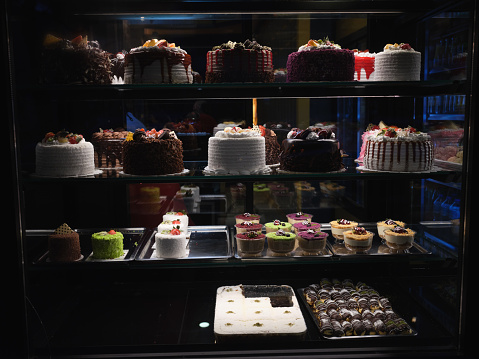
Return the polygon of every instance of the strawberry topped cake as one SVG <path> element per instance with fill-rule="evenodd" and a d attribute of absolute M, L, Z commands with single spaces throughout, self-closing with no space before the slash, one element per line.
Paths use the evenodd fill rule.
<path fill-rule="evenodd" d="M 388 44 L 384 47 L 383 51 L 376 54 L 375 59 L 375 81 L 419 81 L 421 76 L 421 53 L 416 51 L 407 43 L 393 44 Z"/>

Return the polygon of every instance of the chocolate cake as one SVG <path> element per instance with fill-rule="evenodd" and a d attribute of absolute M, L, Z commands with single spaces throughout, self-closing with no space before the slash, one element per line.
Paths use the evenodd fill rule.
<path fill-rule="evenodd" d="M 123 144 L 123 170 L 125 174 L 140 175 L 161 175 L 181 173 L 184 169 L 183 162 L 183 149 L 181 141 L 177 138 L 174 132 L 167 129 L 157 131 L 154 129 L 147 131 L 143 130 L 136 130 L 134 134 L 130 132 Z"/>
<path fill-rule="evenodd" d="M 68 225 L 64 223 L 59 227 L 53 233 L 48 236 L 48 243 L 49 253 L 48 257 L 51 262 L 71 262 L 79 260 L 81 257 L 80 243 L 79 238 L 79 234 L 71 229 Z"/>
<path fill-rule="evenodd" d="M 260 126 L 261 132 L 265 140 L 265 157 L 267 165 L 271 165 L 279 163 L 280 146 L 275 132 L 269 129 Z"/>
<path fill-rule="evenodd" d="M 94 147 L 95 155 L 95 168 L 112 168 L 121 167 L 123 162 L 122 157 L 122 144 L 129 132 L 122 129 L 115 130 L 111 129 L 106 130 L 100 129 L 100 131 L 92 134 L 91 141 Z"/>
<path fill-rule="evenodd" d="M 288 138 L 283 141 L 281 146 L 280 165 L 281 170 L 296 172 L 328 172 L 341 170 L 343 168 L 342 157 L 339 141 L 335 139 L 334 133 L 329 130 L 323 130 L 320 128 L 312 128 L 304 130 L 295 128 L 288 133 Z"/>
<path fill-rule="evenodd" d="M 110 55 L 101 49 L 98 41 L 88 41 L 86 37 L 79 36 L 72 40 L 68 40 L 56 37 L 48 34 L 44 41 L 42 58 L 41 77 L 42 82 L 50 84 L 111 84 L 112 79 Z"/>
<path fill-rule="evenodd" d="M 269 83 L 275 81 L 273 66 L 273 54 L 271 48 L 261 45 L 255 41 L 246 40 L 244 43 L 229 41 L 213 48 L 212 51 L 208 51 L 205 79 L 205 83 L 240 82 L 264 82 Z"/>

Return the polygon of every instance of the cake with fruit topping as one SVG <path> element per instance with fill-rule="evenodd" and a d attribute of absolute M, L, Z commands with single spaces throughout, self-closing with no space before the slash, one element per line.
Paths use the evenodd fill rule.
<path fill-rule="evenodd" d="M 249 221 L 244 221 L 244 222 L 237 224 L 235 224 L 236 232 L 239 233 L 243 233 L 253 231 L 257 232 L 261 232 L 262 228 L 262 224 Z"/>
<path fill-rule="evenodd" d="M 124 238 L 122 233 L 112 229 L 112 230 L 93 233 L 91 237 L 91 241 L 93 254 L 93 258 L 98 259 L 113 259 L 121 257 L 124 253 L 123 240 Z"/>
<path fill-rule="evenodd" d="M 353 50 L 343 49 L 340 46 L 327 38 L 318 40 L 309 40 L 308 43 L 299 47 L 298 51 L 289 54 L 287 61 L 287 82 L 316 81 L 353 81 L 355 69 L 355 58 Z"/>
<path fill-rule="evenodd" d="M 133 48 L 126 54 L 125 59 L 124 80 L 125 84 L 140 84 L 145 83 L 164 84 L 187 83 L 194 83 L 194 78 L 192 68 L 192 60 L 190 55 L 174 43 L 170 43 L 164 39 L 152 39 L 147 41 L 141 46 Z"/>
<path fill-rule="evenodd" d="M 208 174 L 225 175 L 248 174 L 266 174 L 271 172 L 270 168 L 266 165 L 265 139 L 258 127 L 244 129 L 240 127 L 226 127 L 224 130 L 216 132 L 215 136 L 209 138 L 208 143 L 208 163 L 204 171 Z"/>
<path fill-rule="evenodd" d="M 433 144 L 429 135 L 409 126 L 408 128 L 387 127 L 372 131 L 366 138 L 365 155 L 364 153 L 363 164 L 364 168 L 369 170 L 393 172 L 420 172 L 432 170 L 434 157 L 434 149 Z"/>
<path fill-rule="evenodd" d="M 123 157 L 123 173 L 133 175 L 157 175 L 178 174 L 184 172 L 183 157 L 183 149 L 181 141 L 177 138 L 174 132 L 167 129 L 157 131 L 154 129 L 146 131 L 143 129 L 139 129 L 134 133 L 130 132 L 122 145 Z"/>
<path fill-rule="evenodd" d="M 345 247 L 349 250 L 357 252 L 364 252 L 370 250 L 372 246 L 372 241 L 374 234 L 364 229 L 364 227 L 355 226 L 353 229 L 344 231 L 343 233 L 344 243 Z"/>
<path fill-rule="evenodd" d="M 265 227 L 266 233 L 275 232 L 280 229 L 287 232 L 290 232 L 292 228 L 292 224 L 288 222 L 283 222 L 277 219 L 273 220 L 275 221 L 265 223 Z"/>
<path fill-rule="evenodd" d="M 260 223 L 261 216 L 258 214 L 253 214 L 246 212 L 245 213 L 239 214 L 235 216 L 235 220 L 236 224 L 239 224 L 246 221 L 256 223 Z"/>
<path fill-rule="evenodd" d="M 300 211 L 301 212 L 291 213 L 286 215 L 287 218 L 289 223 L 293 224 L 297 223 L 301 223 L 304 221 L 312 222 L 311 221 L 311 220 L 313 216 L 312 214 L 304 213 Z"/>
<path fill-rule="evenodd" d="M 91 141 L 94 147 L 95 157 L 95 167 L 100 168 L 117 168 L 122 166 L 122 144 L 129 132 L 122 129 L 100 129 L 99 131 L 92 134 Z"/>
<path fill-rule="evenodd" d="M 237 233 L 236 236 L 236 240 L 238 251 L 243 254 L 258 254 L 262 252 L 264 248 L 264 245 L 266 236 L 260 232 L 256 231 L 247 231 L 249 232 Z"/>
<path fill-rule="evenodd" d="M 79 234 L 73 230 L 65 223 L 56 229 L 52 234 L 48 235 L 48 260 L 52 262 L 72 262 L 81 259 L 81 252 Z"/>
<path fill-rule="evenodd" d="M 296 233 L 303 231 L 311 230 L 315 231 L 319 231 L 321 227 L 321 223 L 312 222 L 309 220 L 305 219 L 305 220 L 299 222 L 295 222 L 293 225 L 293 231 Z"/>
<path fill-rule="evenodd" d="M 396 250 L 405 250 L 411 248 L 413 243 L 416 232 L 410 229 L 399 226 L 396 226 L 392 229 L 388 229 L 384 231 L 386 245 L 390 248 Z"/>
<path fill-rule="evenodd" d="M 213 48 L 212 50 L 207 52 L 205 82 L 210 83 L 235 82 L 265 82 L 267 83 L 274 82 L 273 55 L 271 48 L 261 45 L 255 41 L 246 40 L 244 43 L 229 41 Z"/>
<path fill-rule="evenodd" d="M 407 43 L 393 44 L 388 44 L 384 47 L 383 51 L 376 54 L 375 59 L 375 81 L 419 81 L 421 77 L 421 53 L 416 51 Z"/>
<path fill-rule="evenodd" d="M 298 247 L 302 250 L 307 254 L 314 254 L 323 251 L 326 245 L 326 240 L 328 236 L 327 233 L 312 229 L 309 229 L 297 232 Z"/>
<path fill-rule="evenodd" d="M 163 221 L 167 220 L 174 221 L 179 220 L 184 226 L 188 227 L 189 223 L 189 218 L 187 214 L 184 213 L 186 212 L 180 211 L 168 211 L 170 212 L 166 212 L 163 216 Z"/>
<path fill-rule="evenodd" d="M 342 160 L 342 155 L 339 142 L 332 131 L 315 127 L 303 130 L 296 128 L 292 129 L 288 134 L 286 139 L 281 143 L 280 164 L 280 169 L 284 171 L 293 172 L 332 172 L 342 170 L 344 167 Z"/>
<path fill-rule="evenodd" d="M 371 123 L 367 126 L 366 130 L 362 133 L 361 138 L 361 144 L 360 153 L 357 159 L 355 160 L 358 162 L 363 162 L 364 155 L 366 148 L 366 144 L 368 136 L 372 134 L 378 133 L 374 131 L 385 129 L 383 128 L 389 127 L 382 121 L 377 125 Z M 395 126 L 390 126 L 393 127 L 397 127 Z"/>
<path fill-rule="evenodd" d="M 155 236 L 156 256 L 162 258 L 181 258 L 187 256 L 187 247 L 188 241 L 186 232 L 178 228 L 171 229 L 166 229 L 156 233 Z"/>
<path fill-rule="evenodd" d="M 355 60 L 355 67 L 354 80 L 359 81 L 375 81 L 375 53 L 371 53 L 367 50 L 362 51 L 354 50 Z"/>
<path fill-rule="evenodd" d="M 405 226 L 405 222 L 389 219 L 388 219 L 381 221 L 377 222 L 377 228 L 378 234 L 380 238 L 385 239 L 385 233 L 384 235 L 385 230 L 389 229 L 393 229 L 397 226 L 403 227 Z"/>
<path fill-rule="evenodd" d="M 331 229 L 332 235 L 333 237 L 339 240 L 343 240 L 344 239 L 343 234 L 345 231 L 350 230 L 359 225 L 358 224 L 358 223 L 354 221 L 350 221 L 346 219 L 340 218 L 342 219 L 338 219 L 331 221 L 330 222 Z"/>
<path fill-rule="evenodd" d="M 277 230 L 272 232 L 266 233 L 267 242 L 268 244 L 268 248 L 273 252 L 279 254 L 287 254 L 294 250 L 296 242 L 296 234 L 282 229 Z"/>
<path fill-rule="evenodd" d="M 70 177 L 89 176 L 95 174 L 94 153 L 94 148 L 91 142 L 87 142 L 82 135 L 63 130 L 56 133 L 48 132 L 44 137 L 41 142 L 37 143 L 35 150 L 35 155 L 36 175 L 50 177 Z"/>

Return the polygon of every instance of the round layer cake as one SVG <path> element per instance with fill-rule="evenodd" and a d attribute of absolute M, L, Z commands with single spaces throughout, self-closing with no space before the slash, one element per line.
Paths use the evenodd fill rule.
<path fill-rule="evenodd" d="M 133 134 L 130 132 L 123 144 L 123 169 L 124 173 L 134 175 L 161 175 L 181 173 L 184 169 L 183 160 L 183 150 L 181 141 L 176 136 L 174 132 L 167 129 L 157 131 L 153 129 L 148 131 L 142 130 L 138 130 Z"/>
<path fill-rule="evenodd" d="M 375 59 L 376 53 L 371 53 L 367 50 L 363 51 L 354 51 L 355 59 L 355 67 L 354 80 L 359 81 L 375 81 Z"/>
<path fill-rule="evenodd" d="M 92 134 L 91 141 L 94 147 L 95 157 L 95 167 L 100 168 L 114 168 L 122 166 L 122 144 L 129 132 L 122 129 L 117 130 L 109 129 L 100 129 L 99 131 Z"/>
<path fill-rule="evenodd" d="M 48 132 L 41 142 L 37 143 L 35 151 L 36 175 L 51 177 L 73 177 L 94 175 L 95 171 L 94 156 L 94 148 L 92 143 L 85 141 L 82 135 L 71 133 L 67 131 L 60 131 L 56 133 Z"/>
<path fill-rule="evenodd" d="M 209 138 L 208 145 L 208 164 L 205 170 L 206 173 L 222 174 L 263 174 L 271 172 L 266 164 L 265 147 L 265 140 L 258 129 L 242 129 L 239 127 L 228 127 L 221 131 L 217 132 L 214 136 Z"/>
<path fill-rule="evenodd" d="M 374 131 L 367 138 L 363 164 L 365 169 L 393 172 L 419 172 L 431 170 L 433 166 L 434 154 L 434 149 L 430 136 L 411 127 L 403 128 L 390 127 Z"/>
<path fill-rule="evenodd" d="M 93 254 L 94 259 L 114 259 L 119 257 L 124 254 L 123 248 L 123 233 L 111 230 L 109 231 L 103 231 L 92 234 L 91 239 Z"/>
<path fill-rule="evenodd" d="M 52 262 L 70 262 L 79 260 L 81 257 L 81 250 L 80 245 L 79 234 L 71 229 L 68 225 L 64 223 L 59 227 L 53 233 L 48 236 L 48 246 L 49 250 L 48 259 Z"/>
<path fill-rule="evenodd" d="M 382 52 L 377 53 L 375 59 L 375 81 L 419 81 L 421 76 L 421 53 L 414 50 L 409 44 L 405 43 L 397 44 L 387 44 Z"/>
<path fill-rule="evenodd" d="M 145 42 L 142 46 L 131 49 L 129 53 L 125 56 L 124 75 L 124 84 L 153 83 L 164 83 L 168 84 L 181 83 L 194 83 L 194 78 L 192 68 L 192 62 L 191 57 L 185 50 L 178 47 L 173 43 L 169 43 L 165 40 L 152 39 Z"/>
<path fill-rule="evenodd" d="M 341 170 L 343 168 L 342 157 L 339 141 L 335 137 L 334 133 L 329 130 L 323 130 L 319 128 L 311 128 L 303 130 L 295 128 L 288 133 L 288 138 L 282 142 L 280 158 L 280 170 L 296 172 L 328 172 Z"/>
<path fill-rule="evenodd" d="M 205 79 L 205 83 L 240 82 L 274 82 L 273 55 L 271 48 L 259 44 L 255 41 L 246 40 L 244 43 L 231 41 L 215 47 L 210 51 L 207 52 L 207 59 Z"/>
<path fill-rule="evenodd" d="M 342 49 L 339 45 L 335 44 L 327 39 L 323 40 L 310 40 L 307 44 L 302 46 L 295 52 L 289 54 L 287 61 L 287 82 L 314 81 L 354 81 L 355 61 L 354 52 L 347 49 Z"/>

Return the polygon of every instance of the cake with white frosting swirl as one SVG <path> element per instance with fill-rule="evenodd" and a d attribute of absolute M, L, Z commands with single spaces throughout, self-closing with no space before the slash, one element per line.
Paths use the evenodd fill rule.
<path fill-rule="evenodd" d="M 376 54 L 375 59 L 375 81 L 419 81 L 421 72 L 421 53 L 416 51 L 407 43 L 393 44 L 388 44 L 384 47 L 383 51 Z"/>

